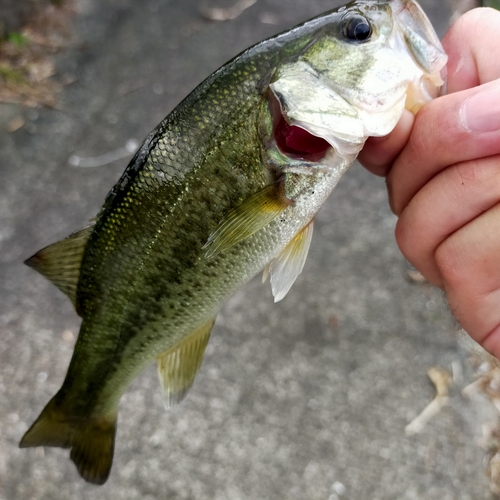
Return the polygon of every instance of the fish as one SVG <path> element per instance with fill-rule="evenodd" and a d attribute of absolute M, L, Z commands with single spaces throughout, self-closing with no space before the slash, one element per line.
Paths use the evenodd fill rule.
<path fill-rule="evenodd" d="M 25 263 L 43 275 L 68 296 L 83 321 L 64 383 L 20 441 L 20 447 L 52 446 L 70 449 L 70 457 L 84 480 L 103 485 L 109 477 L 113 458 L 119 400 L 131 381 L 155 359 L 166 407 L 180 402 L 193 384 L 218 312 L 233 293 L 262 270 L 270 282 L 275 302 L 283 299 L 304 267 L 313 232 L 314 218 L 369 136 L 385 136 L 395 127 L 405 107 L 415 113 L 427 102 L 438 96 L 445 79 L 446 55 L 428 18 L 415 0 L 357 0 L 327 12 L 245 50 L 208 77 L 150 133 L 104 201 L 103 207 L 88 226 L 37 252 Z"/>

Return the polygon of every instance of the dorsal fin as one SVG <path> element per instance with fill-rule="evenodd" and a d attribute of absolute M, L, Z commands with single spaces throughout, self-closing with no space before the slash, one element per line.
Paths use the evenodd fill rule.
<path fill-rule="evenodd" d="M 92 232 L 94 223 L 72 234 L 66 238 L 42 249 L 25 261 L 25 264 L 31 267 L 48 279 L 64 293 L 69 297 L 76 308 L 76 294 L 79 277 L 82 258 L 86 244 Z"/>
<path fill-rule="evenodd" d="M 157 357 L 157 365 L 159 378 L 164 392 L 164 402 L 166 407 L 169 407 L 183 399 L 193 384 L 195 376 L 201 365 L 206 346 L 213 326 L 216 318 L 210 318 L 207 322 L 184 338 L 183 340 Z"/>

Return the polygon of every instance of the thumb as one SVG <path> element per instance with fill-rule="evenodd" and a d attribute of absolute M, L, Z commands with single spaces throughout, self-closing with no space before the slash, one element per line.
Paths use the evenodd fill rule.
<path fill-rule="evenodd" d="M 376 175 L 383 176 L 387 175 L 394 161 L 408 141 L 414 122 L 414 115 L 409 111 L 405 109 L 401 118 L 395 128 L 389 135 L 382 137 L 370 137 L 366 142 L 364 147 L 357 158 L 363 166 Z"/>

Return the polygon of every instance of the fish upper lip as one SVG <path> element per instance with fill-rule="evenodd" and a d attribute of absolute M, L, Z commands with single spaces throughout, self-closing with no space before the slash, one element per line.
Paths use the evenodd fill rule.
<path fill-rule="evenodd" d="M 447 57 L 439 39 L 426 15 L 418 3 L 413 0 L 393 0 L 391 3 L 391 8 L 393 12 L 395 21 L 395 26 L 400 32 L 404 42 L 409 51 L 418 65 L 427 75 L 438 76 L 441 71 L 446 64 Z"/>

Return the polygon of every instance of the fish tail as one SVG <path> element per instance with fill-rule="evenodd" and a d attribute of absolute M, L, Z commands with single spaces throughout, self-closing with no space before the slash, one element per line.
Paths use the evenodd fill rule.
<path fill-rule="evenodd" d="M 113 458 L 117 416 L 116 412 L 106 416 L 89 418 L 75 417 L 64 412 L 53 398 L 47 405 L 37 419 L 23 437 L 19 445 L 22 448 L 29 447 L 46 446 L 66 448 L 71 448 L 70 458 L 75 464 L 79 473 L 86 481 L 96 484 L 104 484 L 109 476 Z"/>

